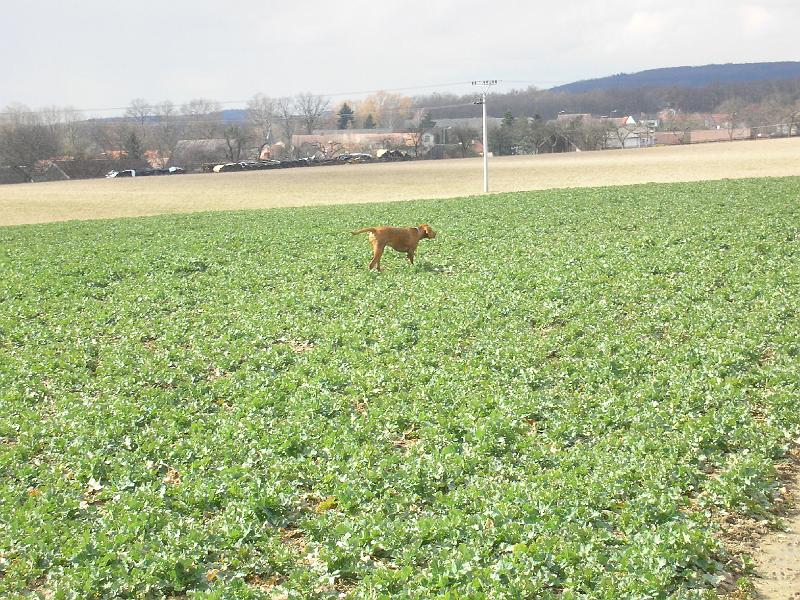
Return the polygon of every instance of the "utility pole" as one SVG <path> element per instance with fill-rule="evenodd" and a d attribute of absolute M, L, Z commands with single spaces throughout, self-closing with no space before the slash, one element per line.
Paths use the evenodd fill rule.
<path fill-rule="evenodd" d="M 482 141 L 483 147 L 483 189 L 484 193 L 488 193 L 488 146 L 487 123 L 486 96 L 490 87 L 497 84 L 498 80 L 482 80 L 478 81 L 472 81 L 472 86 L 479 86 L 483 87 L 480 98 L 473 103 L 482 105 L 483 123 Z"/>

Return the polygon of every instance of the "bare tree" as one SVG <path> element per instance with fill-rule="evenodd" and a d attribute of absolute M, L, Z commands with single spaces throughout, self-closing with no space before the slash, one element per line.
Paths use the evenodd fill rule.
<path fill-rule="evenodd" d="M 316 153 L 320 154 L 323 159 L 329 159 L 333 158 L 339 154 L 344 150 L 344 146 L 342 143 L 335 141 L 330 141 L 326 142 L 311 142 L 309 145 L 315 149 Z"/>
<path fill-rule="evenodd" d="M 180 111 L 186 118 L 187 123 L 186 132 L 188 136 L 194 139 L 212 139 L 218 137 L 222 127 L 221 112 L 221 105 L 217 102 L 202 98 L 198 98 L 190 101 L 182 105 Z"/>
<path fill-rule="evenodd" d="M 716 108 L 715 112 L 725 115 L 726 121 L 723 125 L 728 132 L 729 138 L 732 142 L 736 130 L 743 122 L 743 115 L 745 107 L 745 102 L 738 98 L 730 98 L 722 103 Z"/>
<path fill-rule="evenodd" d="M 38 162 L 54 157 L 60 151 L 60 140 L 56 129 L 50 126 L 40 113 L 34 112 L 24 105 L 13 105 L 5 108 L 0 127 L 0 161 L 14 167 L 30 179 Z"/>
<path fill-rule="evenodd" d="M 247 120 L 254 137 L 259 146 L 258 155 L 260 157 L 264 148 L 271 143 L 273 119 L 274 119 L 276 110 L 275 101 L 263 94 L 259 93 L 249 100 L 247 106 Z"/>
<path fill-rule="evenodd" d="M 574 150 L 575 146 L 570 136 L 571 132 L 568 125 L 557 122 L 551 122 L 546 124 L 545 129 L 548 137 L 545 141 L 548 146 L 551 153 L 562 152 L 569 152 Z"/>
<path fill-rule="evenodd" d="M 170 158 L 178 141 L 181 139 L 183 127 L 179 119 L 177 107 L 170 101 L 166 100 L 153 107 L 153 121 L 152 132 L 153 144 L 158 156 L 158 161 L 162 166 L 166 165 Z"/>
<path fill-rule="evenodd" d="M 635 128 L 627 125 L 620 126 L 622 127 L 612 126 L 609 129 L 610 135 L 620 144 L 620 148 L 624 149 L 626 148 L 625 143 L 628 138 L 635 132 Z"/>
<path fill-rule="evenodd" d="M 798 135 L 800 127 L 800 99 L 788 104 L 785 110 L 785 121 L 788 125 L 788 130 L 787 134 L 791 137 L 793 132 Z"/>
<path fill-rule="evenodd" d="M 39 120 L 42 126 L 46 127 L 51 135 L 60 140 L 61 140 L 63 133 L 63 111 L 60 107 L 54 106 L 47 106 L 36 111 L 39 117 Z"/>
<path fill-rule="evenodd" d="M 316 95 L 309 93 L 304 93 L 296 96 L 295 101 L 296 106 L 303 121 L 308 134 L 311 134 L 329 105 L 329 100 L 320 95 Z"/>
<path fill-rule="evenodd" d="M 88 154 L 91 143 L 91 139 L 89 135 L 89 129 L 86 124 L 84 115 L 79 111 L 70 107 L 63 108 L 63 140 L 65 152 L 74 158 L 84 157 Z"/>
<path fill-rule="evenodd" d="M 555 121 L 554 133 L 556 142 L 556 147 L 559 147 L 561 152 L 568 152 L 576 150 L 578 148 L 575 140 L 578 136 L 578 129 L 580 125 L 581 118 L 565 122 Z"/>
<path fill-rule="evenodd" d="M 127 117 L 136 119 L 140 129 L 141 138 L 144 138 L 145 134 L 145 126 L 148 119 L 153 113 L 153 108 L 145 99 L 137 98 L 132 100 L 126 110 L 125 115 Z"/>
<path fill-rule="evenodd" d="M 632 134 L 633 130 L 627 127 L 620 129 L 611 120 L 580 117 L 570 122 L 565 129 L 570 144 L 577 150 L 595 150 L 607 148 L 609 138 L 617 136 L 620 141 L 620 146 L 624 148 L 624 140 Z"/>
<path fill-rule="evenodd" d="M 467 156 L 468 154 L 472 154 L 472 143 L 479 135 L 477 131 L 471 127 L 461 125 L 463 126 L 455 126 L 450 129 L 452 135 L 459 145 L 462 158 Z"/>
<path fill-rule="evenodd" d="M 779 93 L 775 93 L 758 103 L 748 105 L 745 112 L 745 120 L 753 132 L 754 137 L 763 137 L 769 135 L 797 135 L 797 127 L 800 122 L 800 102 L 792 95 Z"/>
<path fill-rule="evenodd" d="M 516 138 L 519 140 L 517 148 L 518 152 L 535 154 L 539 154 L 550 139 L 550 132 L 548 126 L 537 113 L 534 117 L 522 118 L 516 119 L 514 126 Z"/>
<path fill-rule="evenodd" d="M 226 152 L 227 158 L 233 162 L 241 160 L 243 151 L 247 148 L 248 138 L 245 131 L 239 125 L 231 125 L 224 130 L 223 134 L 227 148 Z"/>
<path fill-rule="evenodd" d="M 381 128 L 394 129 L 402 125 L 403 121 L 410 116 L 412 102 L 412 98 L 395 93 L 380 91 L 370 95 L 357 105 L 356 112 L 360 115 L 366 115 L 371 114 L 380 124 Z"/>
<path fill-rule="evenodd" d="M 284 135 L 289 156 L 294 158 L 295 151 L 292 140 L 295 130 L 294 103 L 291 98 L 281 98 L 276 101 L 277 118 Z"/>
<path fill-rule="evenodd" d="M 99 153 L 108 155 L 115 151 L 120 149 L 121 145 L 120 141 L 121 139 L 120 133 L 122 129 L 119 125 L 109 124 L 99 120 L 93 119 L 88 122 L 85 126 L 87 130 L 86 134 L 91 143 L 95 146 Z"/>
<path fill-rule="evenodd" d="M 693 127 L 693 123 L 690 120 L 678 119 L 677 118 L 672 120 L 663 122 L 661 126 L 662 130 L 671 132 L 679 144 L 687 144 L 691 142 L 691 132 Z"/>
<path fill-rule="evenodd" d="M 202 116 L 221 111 L 221 105 L 215 101 L 203 98 L 197 98 L 181 105 L 180 111 L 184 115 L 192 117 L 193 116 Z"/>

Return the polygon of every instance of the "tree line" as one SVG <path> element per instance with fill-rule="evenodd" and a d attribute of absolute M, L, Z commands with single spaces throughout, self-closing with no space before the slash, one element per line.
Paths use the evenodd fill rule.
<path fill-rule="evenodd" d="M 651 87 L 597 90 L 579 93 L 544 90 L 533 88 L 490 94 L 487 103 L 488 115 L 503 118 L 502 125 L 490 129 L 490 151 L 499 154 L 555 152 L 604 149 L 614 140 L 620 147 L 627 136 L 635 132 L 634 128 L 615 127 L 609 119 L 581 118 L 560 121 L 556 118 L 560 114 L 589 114 L 601 117 L 633 116 L 638 120 L 645 116 L 652 119 L 666 111 L 666 117 L 659 120 L 658 130 L 673 132 L 688 140 L 688 131 L 709 127 L 708 123 L 699 116 L 703 113 L 715 114 L 732 137 L 738 127 L 752 127 L 754 135 L 795 135 L 800 127 L 800 80 L 720 84 L 698 87 Z M 474 95 L 435 94 L 415 98 L 415 105 L 426 106 L 432 119 L 475 116 Z"/>
<path fill-rule="evenodd" d="M 501 117 L 508 111 L 518 117 L 540 117 L 545 120 L 555 119 L 559 113 L 590 113 L 596 115 L 610 115 L 613 111 L 618 114 L 637 115 L 644 114 L 653 115 L 667 108 L 686 113 L 711 113 L 726 102 L 735 100 L 746 106 L 751 106 L 764 112 L 776 111 L 775 115 L 766 115 L 768 120 L 779 117 L 786 112 L 783 108 L 795 106 L 800 97 L 800 79 L 741 83 L 716 83 L 701 87 L 667 87 L 649 86 L 634 88 L 600 89 L 579 93 L 545 90 L 532 87 L 490 94 L 487 109 L 489 116 Z M 429 107 L 433 118 L 474 116 L 477 112 L 470 105 L 475 98 L 474 94 L 459 95 L 435 93 L 428 95 L 415 97 L 415 105 Z"/>
<path fill-rule="evenodd" d="M 413 98 L 380 91 L 359 101 L 332 107 L 330 98 L 306 92 L 292 97 L 273 98 L 261 93 L 254 95 L 235 119 L 228 118 L 221 104 L 201 97 L 178 106 L 169 100 L 154 103 L 138 98 L 131 101 L 120 118 L 88 118 L 78 109 L 56 107 L 34 110 L 19 104 L 8 106 L 0 112 L 0 165 L 10 165 L 29 177 L 39 161 L 61 158 L 88 165 L 89 161 L 112 160 L 122 156 L 130 160 L 142 160 L 147 152 L 150 159 L 166 164 L 180 140 L 223 140 L 228 160 L 241 160 L 252 148 L 260 152 L 266 145 L 281 141 L 286 155 L 297 154 L 291 143 L 294 134 L 309 133 L 319 128 L 401 129 L 412 112 Z"/>
<path fill-rule="evenodd" d="M 11 166 L 29 176 L 40 161 L 62 157 L 85 167 L 83 176 L 76 165 L 75 177 L 97 175 L 95 163 L 120 159 L 142 160 L 145 156 L 166 165 L 179 140 L 223 140 L 228 160 L 235 161 L 276 142 L 288 158 L 299 153 L 292 145 L 293 135 L 321 129 L 378 129 L 410 132 L 417 152 L 422 133 L 433 129 L 437 118 L 477 117 L 472 95 L 436 94 L 412 97 L 383 92 L 333 105 L 330 98 L 310 93 L 277 99 L 258 93 L 247 102 L 242 119 L 228 120 L 221 104 L 201 97 L 179 105 L 167 100 L 153 104 L 141 98 L 132 100 L 120 118 L 89 118 L 77 109 L 52 107 L 34 111 L 23 105 L 10 105 L 0 112 L 0 165 Z M 580 118 L 563 124 L 555 119 L 559 113 L 588 113 L 596 115 L 651 115 L 670 107 L 676 115 L 700 112 L 728 113 L 730 127 L 740 124 L 765 128 L 778 123 L 789 124 L 789 133 L 796 130 L 800 115 L 800 80 L 750 83 L 716 84 L 700 88 L 656 87 L 598 90 L 576 94 L 532 88 L 488 95 L 489 116 L 503 117 L 502 125 L 492 128 L 489 149 L 497 154 L 549 152 L 603 148 L 610 137 L 617 134 L 606 121 Z M 472 140 L 479 137 L 478 131 L 467 127 L 454 127 L 447 142 L 458 146 L 442 156 L 467 156 Z M 676 119 L 662 123 L 662 128 L 674 130 L 702 126 L 687 119 Z"/>
<path fill-rule="evenodd" d="M 34 111 L 23 105 L 13 105 L 5 108 L 0 115 L 0 163 L 11 165 L 29 175 L 39 161 L 64 157 L 76 162 L 116 158 L 123 155 L 129 160 L 142 160 L 148 150 L 156 161 L 167 163 L 179 140 L 224 139 L 232 159 L 237 159 L 244 149 L 252 145 L 261 146 L 267 144 L 275 131 L 280 130 L 287 139 L 302 128 L 311 131 L 328 109 L 328 99 L 308 93 L 289 98 L 274 99 L 258 93 L 247 102 L 246 117 L 242 122 L 226 123 L 222 105 L 212 99 L 198 98 L 178 106 L 169 100 L 153 104 L 141 98 L 132 100 L 121 118 L 87 118 L 81 111 L 55 107 Z"/>

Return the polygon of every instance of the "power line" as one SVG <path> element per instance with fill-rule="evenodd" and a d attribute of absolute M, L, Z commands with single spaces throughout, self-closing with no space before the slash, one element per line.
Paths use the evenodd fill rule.
<path fill-rule="evenodd" d="M 471 81 L 455 81 L 413 86 L 375 89 L 314 94 L 320 96 L 330 98 L 346 96 L 354 96 L 370 94 L 376 94 L 382 92 L 395 92 L 442 88 L 472 84 Z M 18 114 L 40 115 L 58 113 L 62 114 L 119 112 L 128 110 L 130 105 L 125 106 L 78 108 L 67 106 L 62 107 L 56 106 L 34 110 L 10 111 L 0 111 L 0 116 L 6 116 Z M 520 84 L 527 84 L 532 85 L 545 83 L 554 84 L 568 83 L 563 81 L 498 80 L 499 83 Z M 228 100 L 218 101 L 208 100 L 213 104 L 220 106 L 246 105 L 252 98 L 244 100 Z M 429 110 L 441 108 L 461 107 L 466 105 L 444 105 L 446 106 L 414 107 Z M 193 100 L 181 103 L 171 103 L 176 107 L 184 106 L 190 104 Z M 271 99 L 278 100 L 288 97 L 282 95 Z M 152 103 L 150 107 L 157 107 L 160 103 Z M 181 117 L 191 117 L 191 115 L 180 114 Z M 196 100 L 207 100 L 203 97 Z"/>
<path fill-rule="evenodd" d="M 414 86 L 355 91 L 313 94 L 324 97 L 336 97 L 356 95 L 374 94 L 382 92 L 393 92 L 440 88 L 471 84 L 468 80 L 458 82 L 446 82 Z M 16 114 L 46 114 L 55 112 L 60 113 L 96 113 L 101 112 L 124 111 L 129 109 L 130 105 L 122 107 L 82 108 L 66 107 L 54 107 L 35 110 L 15 111 L 0 111 L 0 116 Z M 246 105 L 252 98 L 243 100 L 210 101 L 219 106 L 232 105 Z M 191 100 L 180 104 L 171 103 L 175 106 L 183 106 L 191 103 Z M 158 106 L 157 102 L 149 106 Z M 280 99 L 286 96 L 273 98 Z"/>
<path fill-rule="evenodd" d="M 571 81 L 562 80 L 558 81 L 552 80 L 551 81 L 545 80 L 538 80 L 534 81 L 530 80 L 499 80 L 503 83 L 513 83 L 530 84 L 534 85 L 539 84 L 551 84 L 558 85 L 562 84 L 571 83 Z"/>
<path fill-rule="evenodd" d="M 467 85 L 472 82 L 467 81 L 463 81 L 459 82 L 454 82 L 433 84 L 418 86 L 408 87 L 388 88 L 375 90 L 343 92 L 324 94 L 321 95 L 330 97 L 348 95 L 356 95 L 377 93 L 382 91 L 387 92 L 393 92 L 414 90 L 423 89 L 429 89 L 462 85 Z"/>
<path fill-rule="evenodd" d="M 219 118 L 208 118 L 211 113 L 194 115 L 177 114 L 171 115 L 149 115 L 145 117 L 144 127 L 153 127 L 184 124 L 193 125 L 217 125 L 225 122 L 221 114 Z M 393 115 L 423 111 L 431 111 L 443 109 L 471 107 L 473 102 L 430 106 L 417 106 L 380 108 L 376 111 L 359 111 L 356 105 L 356 113 L 370 114 L 374 112 L 380 116 Z M 101 124 L 111 125 L 119 123 L 138 124 L 140 118 L 135 116 L 118 116 L 116 117 L 94 118 L 85 119 L 79 123 L 101 122 Z M 288 117 L 294 119 L 303 119 L 306 115 L 300 114 L 293 114 Z M 281 115 L 273 114 L 272 122 L 287 118 Z M 24 114 L 40 114 L 32 111 Z M 0 113 L 1 115 L 14 113 Z M 247 111 L 246 107 L 240 110 Z M 219 114 L 223 111 L 215 112 Z"/>

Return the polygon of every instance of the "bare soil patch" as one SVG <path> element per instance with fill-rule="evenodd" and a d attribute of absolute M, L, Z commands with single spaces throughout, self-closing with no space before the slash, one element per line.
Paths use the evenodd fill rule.
<path fill-rule="evenodd" d="M 772 512 L 779 518 L 782 528 L 776 532 L 769 519 L 761 519 L 724 512 L 716 517 L 721 527 L 722 539 L 732 559 L 728 566 L 733 574 L 741 574 L 744 567 L 741 557 L 749 557 L 753 566 L 753 574 L 746 577 L 751 585 L 740 586 L 734 582 L 736 575 L 730 576 L 718 587 L 722 591 L 733 591 L 726 596 L 736 600 L 779 600 L 800 599 L 800 447 L 795 447 L 786 459 L 777 466 L 781 483 Z"/>
<path fill-rule="evenodd" d="M 791 462 L 781 467 L 781 473 L 785 486 L 783 508 L 779 510 L 785 527 L 784 531 L 772 532 L 762 538 L 752 555 L 755 563 L 754 596 L 760 600 L 777 600 L 800 599 L 800 448 L 796 448 L 793 453 Z"/>
<path fill-rule="evenodd" d="M 7 185 L 0 187 L 0 225 L 13 225 L 77 219 L 81 220 L 206 211 L 440 198 L 478 195 L 482 188 L 482 160 L 471 159 L 351 165 L 250 172 Z M 691 181 L 733 178 L 800 175 L 800 138 L 783 139 L 532 156 L 498 157 L 490 159 L 490 191 L 501 192 L 572 187 L 586 187 L 654 182 Z"/>

